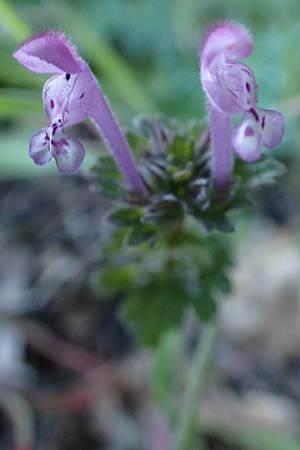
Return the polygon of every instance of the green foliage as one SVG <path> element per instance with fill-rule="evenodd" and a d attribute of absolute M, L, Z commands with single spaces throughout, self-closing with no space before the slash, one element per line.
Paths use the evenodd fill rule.
<path fill-rule="evenodd" d="M 95 165 L 92 170 L 92 174 L 95 179 L 99 180 L 99 183 L 97 183 L 97 189 L 99 194 L 104 197 L 110 199 L 115 199 L 122 198 L 124 191 L 124 189 L 121 175 L 114 161 L 111 157 L 107 156 L 102 156 Z"/>
<path fill-rule="evenodd" d="M 210 320 L 216 313 L 219 293 L 230 293 L 230 282 L 227 273 L 232 261 L 230 244 L 224 233 L 234 230 L 229 215 L 233 209 L 244 207 L 251 204 L 253 194 L 258 187 L 273 182 L 275 178 L 283 173 L 283 165 L 267 156 L 255 164 L 236 163 L 231 185 L 223 192 L 215 189 L 211 181 L 209 139 L 208 132 L 196 122 L 192 122 L 185 127 L 180 126 L 175 120 L 167 121 L 154 117 L 135 120 L 137 132 L 130 131 L 130 140 L 140 161 L 140 170 L 148 190 L 147 196 L 140 196 L 127 190 L 110 158 L 100 158 L 94 171 L 95 182 L 103 196 L 116 199 L 116 207 L 107 218 L 119 228 L 120 232 L 107 248 L 99 281 L 100 290 L 104 296 L 122 295 L 124 299 L 122 306 L 122 314 L 143 342 L 150 345 L 156 344 L 164 333 L 179 326 L 187 308 L 192 308 L 201 320 Z"/>
<path fill-rule="evenodd" d="M 110 218 L 112 222 L 129 227 L 128 240 L 130 244 L 138 244 L 144 240 L 152 242 L 165 231 L 169 234 L 170 228 L 175 228 L 183 222 L 186 217 L 191 216 L 198 221 L 200 226 L 206 231 L 217 230 L 225 232 L 233 231 L 233 225 L 230 219 L 230 212 L 235 209 L 251 205 L 253 201 L 253 194 L 260 186 L 271 183 L 284 172 L 284 167 L 280 162 L 272 159 L 268 153 L 258 162 L 254 164 L 246 164 L 240 161 L 236 161 L 232 182 L 226 191 L 217 191 L 211 182 L 209 142 L 207 131 L 195 121 L 182 128 L 174 119 L 168 122 L 160 118 L 143 118 L 136 121 L 137 133 L 130 132 L 130 138 L 136 154 L 140 156 L 140 170 L 149 192 L 146 197 L 139 197 L 127 191 L 122 185 L 116 168 L 108 158 L 101 158 L 98 163 L 95 174 L 95 180 L 100 192 L 104 195 L 118 197 L 121 202 L 121 207 L 113 212 Z"/>
<path fill-rule="evenodd" d="M 103 296 L 123 295 L 122 312 L 123 316 L 131 325 L 134 332 L 148 345 L 156 344 L 162 335 L 168 330 L 175 329 L 179 326 L 187 308 L 193 308 L 202 320 L 209 320 L 215 314 L 217 297 L 220 292 L 228 292 L 230 282 L 227 275 L 227 271 L 231 264 L 230 246 L 224 237 L 217 233 L 203 234 L 195 222 L 191 221 L 183 227 L 164 234 L 154 247 L 143 245 L 129 248 L 125 246 L 121 248 L 113 243 L 106 250 L 102 269 L 99 276 L 98 287 Z"/>
<path fill-rule="evenodd" d="M 249 3 L 230 0 L 225 5 L 217 0 L 213 0 L 213 7 L 196 0 L 172 0 L 158 1 L 106 0 L 90 2 L 64 0 L 49 2 L 39 0 L 15 1 L 1 0 L 0 5 L 0 45 L 1 49 L 0 72 L 1 121 L 6 124 L 5 115 L 7 110 L 9 122 L 13 124 L 15 137 L 20 131 L 20 124 L 28 126 L 28 137 L 35 130 L 31 121 L 36 121 L 38 104 L 42 115 L 41 88 L 47 76 L 34 75 L 19 65 L 11 56 L 13 51 L 24 38 L 37 31 L 51 27 L 65 31 L 71 35 L 81 54 L 87 59 L 110 101 L 122 124 L 129 124 L 133 114 L 159 111 L 170 116 L 175 115 L 182 120 L 194 116 L 200 116 L 205 110 L 204 96 L 199 83 L 198 64 L 198 44 L 208 24 L 225 17 L 240 21 L 249 27 L 254 37 L 254 51 L 250 61 L 260 86 L 259 96 L 262 107 L 278 106 L 288 120 L 286 138 L 281 151 L 283 155 L 298 155 L 298 121 L 289 102 L 280 103 L 285 99 L 297 96 L 300 87 L 297 75 L 299 71 L 299 50 L 297 46 L 298 25 L 294 19 L 298 6 L 297 0 L 288 0 L 288 8 L 279 1 L 267 0 L 261 5 L 257 0 Z M 38 98 L 33 108 L 27 97 Z M 7 101 L 7 88 L 13 97 Z M 298 168 L 296 163 L 294 169 L 297 175 Z M 5 152 L 0 153 L 1 162 Z"/>
<path fill-rule="evenodd" d="M 101 291 L 104 296 L 107 297 L 115 295 L 118 293 L 122 293 L 130 289 L 135 276 L 136 270 L 135 266 L 129 263 L 122 265 L 117 265 L 113 267 L 109 266 L 101 271 Z"/>

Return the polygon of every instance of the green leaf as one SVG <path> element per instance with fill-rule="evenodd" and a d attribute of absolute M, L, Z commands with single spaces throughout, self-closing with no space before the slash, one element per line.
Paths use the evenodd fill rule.
<path fill-rule="evenodd" d="M 160 221 L 160 224 L 173 222 L 174 224 L 178 221 L 181 221 L 183 217 L 183 209 L 181 204 L 177 197 L 172 194 L 165 193 L 167 194 L 152 197 L 149 202 L 149 206 L 145 208 L 144 212 L 143 221 L 148 222 L 154 222 L 158 220 Z"/>
<path fill-rule="evenodd" d="M 200 319 L 204 320 L 205 321 L 210 320 L 215 316 L 217 309 L 216 300 L 208 294 L 203 293 L 197 297 L 196 296 L 193 300 L 193 305 L 196 312 Z"/>
<path fill-rule="evenodd" d="M 136 267 L 132 264 L 128 264 L 126 265 L 117 267 L 108 267 L 101 271 L 98 282 L 98 286 L 99 290 L 103 296 L 108 297 L 113 296 L 117 294 L 126 292 L 127 289 L 131 287 L 132 281 L 136 273 Z"/>
<path fill-rule="evenodd" d="M 126 137 L 129 143 L 131 149 L 132 149 L 135 156 L 138 156 L 144 153 L 147 149 L 148 145 L 148 141 L 142 136 L 137 133 L 133 132 L 132 130 L 128 130 L 126 133 Z"/>
<path fill-rule="evenodd" d="M 246 164 L 240 161 L 236 161 L 235 172 L 235 177 L 240 177 L 240 181 L 239 183 L 238 190 L 243 189 L 253 189 L 259 186 L 267 184 L 271 184 L 275 182 L 277 178 L 282 176 L 286 171 L 284 164 L 268 155 L 264 155 L 262 159 L 256 163 L 250 164 Z"/>
<path fill-rule="evenodd" d="M 142 289 L 128 296 L 123 307 L 124 314 L 128 322 L 136 333 L 146 345 L 153 345 L 157 344 L 163 334 L 168 330 L 174 329 L 178 327 L 186 307 L 185 294 L 176 280 L 169 280 L 162 283 L 157 280 L 153 280 Z"/>
<path fill-rule="evenodd" d="M 231 283 L 229 278 L 228 277 L 225 273 L 221 273 L 216 276 L 215 286 L 216 286 L 222 293 L 227 294 L 231 293 L 232 289 Z"/>
<path fill-rule="evenodd" d="M 139 245 L 144 242 L 151 240 L 154 236 L 156 230 L 155 226 L 152 225 L 154 224 L 150 224 L 144 223 L 146 224 L 140 224 L 132 228 L 132 229 L 129 234 L 128 239 L 128 244 L 131 246 L 135 246 Z"/>
<path fill-rule="evenodd" d="M 115 162 L 112 157 L 108 156 L 104 156 L 99 158 L 95 166 L 93 167 L 92 172 L 93 178 L 97 188 L 99 194 L 106 198 L 113 199 L 119 199 L 119 200 L 123 197 L 125 190 L 122 178 L 120 172 L 117 167 Z"/>
<path fill-rule="evenodd" d="M 117 210 L 110 214 L 109 219 L 111 222 L 117 225 L 123 226 L 127 226 L 136 224 L 140 219 L 144 211 L 140 208 L 123 208 Z"/>
<path fill-rule="evenodd" d="M 173 139 L 172 143 L 167 146 L 167 152 L 173 159 L 175 163 L 179 163 L 188 161 L 192 156 L 193 154 L 193 146 L 191 142 L 186 138 L 179 135 L 178 135 Z"/>

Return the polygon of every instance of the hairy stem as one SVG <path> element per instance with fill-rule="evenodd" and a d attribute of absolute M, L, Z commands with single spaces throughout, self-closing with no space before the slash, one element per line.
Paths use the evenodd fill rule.
<path fill-rule="evenodd" d="M 194 435 L 195 430 L 197 423 L 197 414 L 199 395 L 204 387 L 206 371 L 211 359 L 211 355 L 214 345 L 216 333 L 216 324 L 212 322 L 207 324 L 206 324 L 201 335 L 199 336 L 189 373 L 184 398 L 184 402 L 178 422 L 177 429 L 175 436 L 174 450 L 188 450 Z"/>
<path fill-rule="evenodd" d="M 134 157 L 127 141 L 123 134 L 117 121 L 104 95 L 101 90 L 101 94 L 102 94 L 98 100 L 97 111 L 92 117 L 102 136 L 105 142 L 112 152 L 119 168 L 128 184 L 133 191 L 142 194 L 146 194 L 146 188 L 138 171 Z"/>
<path fill-rule="evenodd" d="M 224 188 L 230 183 L 233 165 L 233 155 L 231 133 L 231 116 L 220 112 L 211 104 L 209 104 L 209 113 L 211 137 L 213 153 L 212 168 L 212 174 L 214 185 L 220 189 Z"/>

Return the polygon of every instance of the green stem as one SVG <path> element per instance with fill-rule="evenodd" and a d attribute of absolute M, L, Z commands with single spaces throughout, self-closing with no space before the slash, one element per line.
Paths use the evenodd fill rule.
<path fill-rule="evenodd" d="M 194 434 L 197 423 L 197 406 L 198 408 L 199 395 L 205 384 L 205 379 L 206 371 L 211 359 L 211 355 L 214 345 L 216 333 L 216 324 L 212 322 L 206 325 L 198 340 L 188 378 L 182 411 L 179 417 L 177 429 L 175 436 L 174 450 L 188 450 Z"/>

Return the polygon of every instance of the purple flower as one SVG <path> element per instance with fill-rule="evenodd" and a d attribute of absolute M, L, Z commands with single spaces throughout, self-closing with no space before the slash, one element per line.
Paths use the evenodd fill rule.
<path fill-rule="evenodd" d="M 13 55 L 23 66 L 34 72 L 55 74 L 45 83 L 43 90 L 43 101 L 45 112 L 51 123 L 48 128 L 42 128 L 31 137 L 29 154 L 35 163 L 39 165 L 48 164 L 53 157 L 58 169 L 61 173 L 69 175 L 78 171 L 84 158 L 85 150 L 80 142 L 66 134 L 65 128 L 90 118 L 95 122 L 103 138 L 113 154 L 120 169 L 132 190 L 145 194 L 145 186 L 139 174 L 130 148 L 122 132 L 96 79 L 85 61 L 78 54 L 76 50 L 65 35 L 53 31 L 49 31 L 45 33 L 39 34 L 24 42 Z"/>
<path fill-rule="evenodd" d="M 233 149 L 242 160 L 249 162 L 254 162 L 260 158 L 262 143 L 270 148 L 274 148 L 280 144 L 284 133 L 284 118 L 279 112 L 257 108 L 257 87 L 254 75 L 250 67 L 238 61 L 238 59 L 248 57 L 252 51 L 252 39 L 248 31 L 241 25 L 231 22 L 225 22 L 213 26 L 206 35 L 201 52 L 201 82 L 208 101 L 208 105 L 213 153 L 213 162 L 212 171 L 215 185 L 220 188 L 226 187 L 230 183 L 233 161 Z M 231 119 L 233 114 L 244 113 L 243 121 L 231 132 Z"/>

